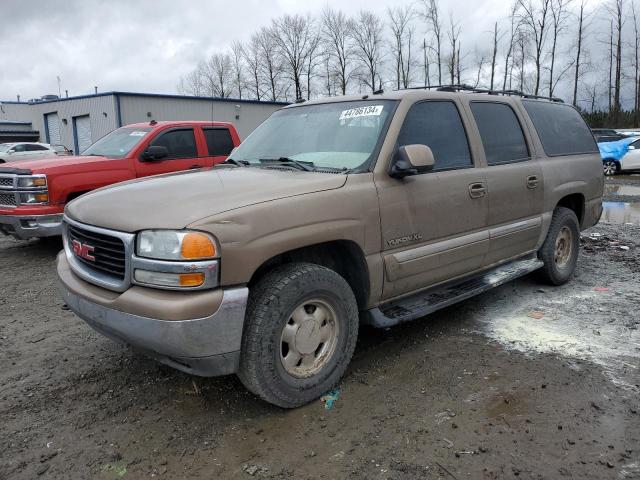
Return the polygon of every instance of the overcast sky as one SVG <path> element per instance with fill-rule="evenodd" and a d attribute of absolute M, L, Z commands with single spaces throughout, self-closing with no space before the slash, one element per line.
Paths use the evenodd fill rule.
<path fill-rule="evenodd" d="M 216 50 L 224 50 L 234 39 L 245 40 L 258 28 L 269 23 L 272 18 L 287 13 L 318 13 L 326 4 L 352 14 L 365 7 L 383 15 L 387 6 L 406 5 L 410 1 L 390 0 L 330 0 L 312 3 L 292 0 L 236 0 L 232 1 L 120 0 L 101 1 L 91 0 L 0 0 L 0 66 L 0 100 L 15 100 L 18 93 L 23 100 L 58 93 L 57 75 L 61 78 L 62 94 L 66 88 L 72 96 L 92 93 L 95 84 L 101 92 L 114 90 L 161 93 L 174 93 L 180 76 L 192 70 L 198 61 Z M 489 46 L 490 30 L 495 19 L 506 18 L 510 3 L 503 0 L 474 0 L 472 9 L 465 8 L 466 1 L 440 0 L 442 14 L 445 20 L 452 11 L 463 27 L 462 35 L 463 49 L 478 42 Z"/>

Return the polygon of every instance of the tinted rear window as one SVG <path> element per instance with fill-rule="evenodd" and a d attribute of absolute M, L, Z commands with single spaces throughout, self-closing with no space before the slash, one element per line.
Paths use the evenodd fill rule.
<path fill-rule="evenodd" d="M 488 165 L 494 165 L 521 161 L 529 158 L 528 150 L 519 121 L 511 107 L 507 104 L 483 102 L 471 102 L 471 108 L 480 133 Z"/>
<path fill-rule="evenodd" d="M 588 153 L 597 153 L 598 149 L 592 134 L 579 112 L 571 106 L 563 104 L 541 101 L 522 100 L 522 102 L 536 129 L 546 154 L 550 156 L 570 155 Z"/>
<path fill-rule="evenodd" d="M 208 149 L 209 155 L 214 156 L 228 156 L 234 147 L 231 135 L 228 129 L 224 128 L 218 128 L 216 129 L 204 129 L 204 132 Z"/>

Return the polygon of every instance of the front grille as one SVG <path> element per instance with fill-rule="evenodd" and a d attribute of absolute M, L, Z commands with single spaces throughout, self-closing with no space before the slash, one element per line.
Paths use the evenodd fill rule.
<path fill-rule="evenodd" d="M 115 237 L 82 229 L 69 224 L 68 227 L 68 237 L 70 245 L 75 239 L 82 244 L 92 246 L 94 250 L 90 253 L 95 259 L 95 261 L 87 260 L 75 254 L 75 258 L 90 268 L 113 276 L 121 280 L 125 279 L 125 271 L 126 267 L 125 256 L 125 246 L 123 242 L 120 238 Z"/>
<path fill-rule="evenodd" d="M 13 187 L 13 178 L 7 177 L 0 177 L 0 187 Z"/>
<path fill-rule="evenodd" d="M 13 207 L 17 206 L 16 197 L 14 193 L 12 192 L 8 193 L 0 192 L 0 206 L 8 206 Z"/>

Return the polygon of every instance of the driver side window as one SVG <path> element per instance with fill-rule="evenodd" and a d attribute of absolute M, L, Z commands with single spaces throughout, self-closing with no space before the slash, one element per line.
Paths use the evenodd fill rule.
<path fill-rule="evenodd" d="M 398 138 L 398 147 L 413 144 L 420 144 L 428 146 L 432 150 L 435 161 L 433 171 L 465 168 L 469 168 L 473 166 L 471 155 L 465 130 L 460 115 L 456 106 L 453 101 L 425 101 L 414 104 L 408 112 Z"/>
<path fill-rule="evenodd" d="M 18 153 L 24 152 L 26 149 L 25 145 L 17 145 L 13 147 L 12 151 Z"/>
<path fill-rule="evenodd" d="M 188 129 L 172 130 L 168 132 L 161 134 L 150 142 L 150 146 L 163 146 L 167 148 L 168 154 L 167 159 L 196 158 L 198 155 L 193 128 Z"/>

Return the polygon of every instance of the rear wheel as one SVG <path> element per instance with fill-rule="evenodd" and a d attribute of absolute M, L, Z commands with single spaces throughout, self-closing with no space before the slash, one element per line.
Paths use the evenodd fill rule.
<path fill-rule="evenodd" d="M 578 219 L 573 211 L 564 207 L 558 207 L 554 212 L 547 236 L 539 252 L 539 256 L 544 263 L 541 273 L 544 280 L 554 285 L 560 285 L 567 282 L 574 273 L 577 263 L 579 251 L 579 242 L 580 232 Z"/>
<path fill-rule="evenodd" d="M 268 402 L 284 408 L 293 408 L 312 401 L 334 386 L 343 375 L 354 351 L 359 323 L 358 310 L 354 294 L 346 281 L 334 271 L 318 265 L 305 263 L 295 263 L 278 267 L 261 279 L 251 290 L 243 337 L 239 377 L 247 388 Z"/>
<path fill-rule="evenodd" d="M 612 176 L 619 172 L 617 171 L 619 170 L 617 162 L 613 160 L 605 160 L 603 164 L 603 170 L 605 175 L 608 176 Z"/>

